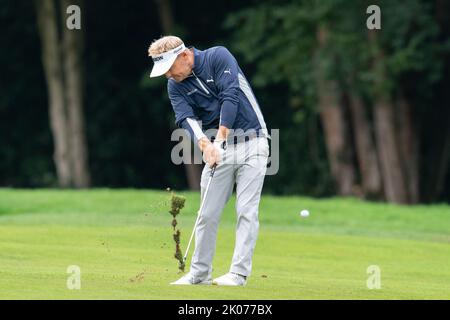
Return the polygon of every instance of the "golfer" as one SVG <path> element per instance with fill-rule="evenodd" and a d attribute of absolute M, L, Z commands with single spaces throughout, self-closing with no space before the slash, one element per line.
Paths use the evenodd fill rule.
<path fill-rule="evenodd" d="M 172 283 L 178 285 L 207 284 L 238 286 L 245 285 L 252 269 L 252 258 L 259 230 L 258 209 L 269 155 L 268 134 L 263 116 L 249 84 L 233 55 L 224 47 L 219 46 L 201 50 L 192 47 L 186 48 L 182 40 L 175 36 L 165 36 L 153 42 L 148 50 L 154 64 L 150 77 L 165 75 L 168 80 L 168 94 L 175 114 L 177 126 L 186 130 L 202 152 L 205 164 L 201 179 L 201 196 L 204 203 L 195 233 L 195 249 L 192 259 L 189 273 Z M 236 204 L 237 222 L 234 254 L 229 273 L 212 280 L 212 262 L 215 251 L 218 226 L 223 209 L 232 194 L 236 183 Z M 207 198 L 203 199 L 209 176 L 214 166 L 215 171 Z M 205 133 L 215 128 L 215 134 L 209 138 Z"/>

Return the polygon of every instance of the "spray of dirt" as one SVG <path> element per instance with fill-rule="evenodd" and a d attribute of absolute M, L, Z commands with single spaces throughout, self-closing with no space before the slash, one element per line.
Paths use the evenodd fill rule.
<path fill-rule="evenodd" d="M 172 215 L 173 219 L 171 224 L 173 228 L 173 238 L 176 245 L 174 257 L 178 260 L 179 264 L 178 269 L 183 272 L 185 271 L 185 263 L 183 260 L 183 255 L 180 248 L 180 238 L 181 234 L 179 229 L 175 229 L 178 223 L 176 217 L 180 212 L 180 210 L 184 207 L 185 203 L 185 198 L 181 196 L 177 196 L 172 191 L 171 202 L 171 210 L 168 212 Z"/>

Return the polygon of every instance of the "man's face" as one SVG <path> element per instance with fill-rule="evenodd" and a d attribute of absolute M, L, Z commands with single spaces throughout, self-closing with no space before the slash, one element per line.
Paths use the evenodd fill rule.
<path fill-rule="evenodd" d="M 192 69 L 190 65 L 188 55 L 186 52 L 181 52 L 177 57 L 175 61 L 171 67 L 168 72 L 165 73 L 166 78 L 173 78 L 176 82 L 180 82 L 187 78 L 191 73 Z"/>

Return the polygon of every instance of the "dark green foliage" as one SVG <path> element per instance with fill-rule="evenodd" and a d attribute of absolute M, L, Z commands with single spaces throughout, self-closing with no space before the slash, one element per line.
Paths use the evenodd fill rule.
<path fill-rule="evenodd" d="M 440 15 L 436 1 L 419 0 L 395 1 L 376 1 L 382 7 L 382 29 L 379 33 L 379 47 L 368 45 L 365 10 L 371 1 L 262 0 L 208 2 L 204 0 L 188 2 L 172 1 L 177 34 L 183 37 L 187 45 L 194 45 L 201 49 L 216 45 L 227 45 L 236 57 L 252 84 L 269 128 L 280 129 L 280 169 L 277 175 L 267 177 L 264 192 L 321 196 L 334 195 L 334 190 L 325 149 L 321 124 L 316 106 L 317 98 L 313 81 L 314 73 L 312 57 L 316 49 L 315 33 L 318 25 L 324 24 L 331 30 L 329 46 L 318 53 L 328 77 L 336 78 L 346 87 L 349 75 L 354 76 L 355 84 L 346 88 L 361 92 L 370 105 L 373 89 L 396 95 L 402 89 L 418 111 L 421 142 L 421 178 L 424 194 L 432 189 L 436 167 L 446 140 L 444 132 L 450 118 L 449 79 L 450 74 L 448 12 Z M 173 112 L 167 97 L 165 78 L 151 80 L 147 77 L 152 64 L 147 55 L 147 46 L 162 33 L 154 1 L 138 0 L 132 2 L 97 0 L 86 2 L 83 23 L 86 35 L 85 69 L 86 73 L 85 114 L 90 168 L 94 186 L 152 188 L 160 189 L 168 185 L 181 190 L 187 187 L 185 169 L 171 163 L 170 150 L 177 143 L 170 141 L 171 132 L 175 128 Z M 41 59 L 41 52 L 33 3 L 29 1 L 1 1 L 0 5 L 0 38 L 2 42 L 0 57 L 0 186 L 27 187 L 55 187 L 55 170 L 52 157 L 53 145 L 49 122 L 47 92 Z M 378 74 L 370 72 L 370 59 L 381 47 L 385 51 L 388 80 L 379 87 L 372 86 Z M 450 179 L 447 173 L 444 191 L 439 197 L 425 197 L 434 201 L 450 199 Z M 332 63 L 331 55 L 337 56 L 339 63 Z M 438 22 L 438 16 L 448 17 Z"/>
<path fill-rule="evenodd" d="M 45 80 L 43 72 L 39 47 L 39 40 L 35 20 L 33 3 L 29 1 L 0 1 L 0 37 L 1 41 L 0 62 L 0 186 L 27 186 L 31 187 L 46 186 L 52 186 L 55 181 L 54 166 L 52 162 L 52 139 L 48 122 L 48 112 Z"/>
<path fill-rule="evenodd" d="M 423 0 L 393 1 L 377 1 L 382 13 L 382 30 L 376 31 L 378 39 L 377 45 L 369 43 L 366 25 L 366 8 L 373 3 L 364 0 L 352 1 L 337 0 L 325 1 L 271 1 L 267 0 L 229 16 L 224 25 L 232 34 L 232 49 L 240 54 L 245 62 L 253 67 L 253 82 L 265 113 L 269 114 L 269 127 L 281 129 L 280 174 L 268 178 L 268 188 L 272 191 L 285 193 L 300 192 L 317 196 L 333 193 L 323 140 L 317 114 L 317 94 L 314 81 L 316 72 L 323 72 L 324 77 L 336 81 L 347 91 L 360 93 L 371 107 L 374 93 L 394 97 L 403 91 L 417 113 L 420 140 L 421 163 L 425 164 L 437 155 L 431 156 L 430 144 L 439 149 L 443 149 L 446 124 L 433 118 L 439 114 L 448 122 L 450 115 L 448 106 L 449 94 L 444 92 L 442 86 L 450 80 L 445 75 L 450 65 L 448 29 L 436 20 L 436 2 Z M 322 25 L 328 30 L 328 37 L 325 47 L 318 49 L 316 32 Z M 382 69 L 372 69 L 373 58 L 382 51 L 384 55 Z M 421 171 L 421 181 L 427 181 L 432 174 L 425 167 Z M 380 72 L 384 72 L 384 81 L 377 82 Z M 314 68 L 314 59 L 318 59 L 320 70 Z M 437 133 L 432 139 L 429 130 Z M 283 111 L 272 113 L 270 108 Z M 447 108 L 442 107 L 443 96 Z M 446 181 L 450 181 L 448 172 Z"/>

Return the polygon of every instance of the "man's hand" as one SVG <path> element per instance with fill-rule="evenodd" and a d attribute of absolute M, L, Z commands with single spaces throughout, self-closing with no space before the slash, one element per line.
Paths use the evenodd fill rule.
<path fill-rule="evenodd" d="M 218 165 L 220 160 L 220 153 L 218 148 L 212 143 L 210 143 L 206 148 L 204 152 L 203 151 L 203 155 L 205 162 L 210 166 L 208 167 L 213 167 L 214 165 Z"/>
<path fill-rule="evenodd" d="M 223 142 L 228 137 L 229 129 L 223 126 L 220 126 L 215 140 L 214 144 L 209 141 L 206 137 L 202 138 L 198 141 L 198 145 L 203 154 L 203 158 L 206 163 L 211 167 L 218 165 L 221 160 L 223 160 L 223 156 L 225 151 L 221 146 Z"/>
<path fill-rule="evenodd" d="M 212 167 L 220 161 L 220 157 L 219 150 L 209 141 L 210 140 L 206 138 L 202 138 L 198 141 L 198 145 L 203 154 L 203 160 L 211 167 Z"/>
<path fill-rule="evenodd" d="M 203 153 L 203 158 L 206 163 L 211 167 L 215 165 L 217 165 L 223 160 L 225 151 L 223 147 L 222 148 L 223 141 L 220 141 L 216 140 L 212 144 L 207 138 L 203 138 L 198 141 L 199 147 Z"/>

